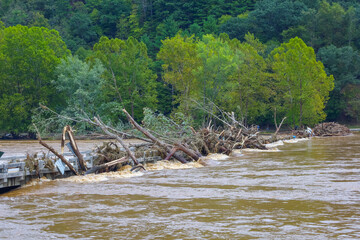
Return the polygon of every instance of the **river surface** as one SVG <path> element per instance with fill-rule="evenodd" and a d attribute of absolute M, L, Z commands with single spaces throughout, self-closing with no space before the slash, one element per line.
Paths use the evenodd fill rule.
<path fill-rule="evenodd" d="M 202 168 L 197 164 L 188 165 L 186 169 L 177 169 L 181 164 L 161 164 L 148 166 L 149 172 L 132 174 L 123 172 L 85 177 L 73 177 L 68 179 L 35 183 L 0 196 L 0 238 L 5 239 L 360 239 L 360 134 L 346 137 L 318 138 L 296 143 L 286 143 L 282 146 L 278 146 L 279 151 L 263 152 L 248 152 L 226 159 L 216 156 L 203 162 L 208 164 Z"/>
<path fill-rule="evenodd" d="M 27 154 L 42 153 L 48 153 L 48 149 L 39 144 L 39 141 L 35 140 L 0 140 L 0 151 L 4 152 L 3 158 L 15 157 L 19 156 L 23 156 Z M 107 140 L 77 140 L 76 142 L 78 147 L 81 152 L 94 150 L 98 146 L 102 145 L 103 142 L 108 141 L 115 141 L 109 139 Z M 61 151 L 61 140 L 45 140 L 43 141 L 60 153 Z M 141 140 L 131 139 L 132 140 L 125 139 L 124 142 L 128 144 L 134 144 L 141 143 Z M 64 150 L 65 153 L 70 153 L 69 149 L 65 145 Z M 65 143 L 69 142 L 68 138 Z"/>

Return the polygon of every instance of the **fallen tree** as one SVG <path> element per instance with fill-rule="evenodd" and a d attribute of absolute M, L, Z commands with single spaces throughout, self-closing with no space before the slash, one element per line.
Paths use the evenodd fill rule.
<path fill-rule="evenodd" d="M 213 125 L 209 122 L 208 126 L 197 131 L 189 125 L 186 130 L 172 120 L 166 121 L 177 126 L 170 128 L 180 132 L 166 134 L 162 134 L 144 127 L 137 123 L 127 111 L 123 109 L 124 113 L 128 119 L 129 123 L 139 132 L 143 135 L 143 137 L 133 134 L 121 132 L 103 123 L 99 117 L 89 118 L 73 119 L 77 121 L 83 121 L 99 128 L 107 135 L 116 140 L 122 148 L 121 150 L 115 143 L 106 145 L 102 150 L 97 151 L 97 159 L 92 169 L 87 170 L 86 167 L 82 167 L 82 173 L 93 173 L 107 171 L 113 171 L 123 164 L 128 164 L 133 163 L 135 169 L 145 169 L 137 160 L 135 154 L 123 140 L 123 136 L 131 136 L 144 142 L 143 146 L 148 150 L 157 151 L 166 160 L 175 159 L 185 164 L 191 161 L 197 161 L 200 157 L 205 156 L 211 153 L 220 153 L 229 155 L 235 149 L 250 148 L 267 149 L 264 144 L 264 140 L 259 135 L 258 129 L 255 126 L 251 127 L 245 127 L 241 122 L 236 120 L 234 113 L 221 112 L 221 117 L 209 112 L 214 118 L 224 126 L 215 130 Z M 68 133 L 72 147 L 77 150 L 76 143 L 70 126 L 66 126 L 63 131 Z M 69 117 L 60 115 L 49 109 L 59 117 L 70 119 Z M 83 156 L 77 151 L 76 154 L 80 160 Z M 49 108 L 42 106 L 43 110 Z M 64 138 L 63 136 L 62 148 L 64 143 Z M 82 166 L 86 166 L 83 162 Z M 74 174 L 79 174 L 75 171 Z"/>

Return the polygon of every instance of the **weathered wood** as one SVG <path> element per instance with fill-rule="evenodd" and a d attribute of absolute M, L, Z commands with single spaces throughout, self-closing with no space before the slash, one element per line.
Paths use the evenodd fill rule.
<path fill-rule="evenodd" d="M 76 143 L 72 129 L 69 125 L 68 125 L 64 127 L 64 128 L 62 136 L 62 144 L 61 142 L 62 152 L 63 150 L 64 144 L 66 136 L 66 132 L 68 134 L 70 142 L 70 144 L 75 154 L 79 161 L 81 170 L 84 171 L 88 170 L 87 169 L 87 167 L 82 155 L 79 150 Z"/>
<path fill-rule="evenodd" d="M 50 151 L 56 156 L 60 159 L 61 159 L 62 162 L 69 167 L 69 168 L 75 175 L 79 175 L 78 173 L 72 165 L 66 160 L 64 156 L 60 155 L 56 150 L 44 142 L 43 142 L 40 138 L 39 143 Z"/>
<path fill-rule="evenodd" d="M 128 157 L 122 157 L 124 158 L 117 159 L 107 163 L 95 166 L 85 172 L 85 175 L 94 173 L 98 171 L 115 165 L 121 163 L 128 162 Z"/>
<path fill-rule="evenodd" d="M 178 148 L 173 148 L 168 154 L 164 160 L 169 160 L 176 152 L 177 150 L 178 152 Z"/>
<path fill-rule="evenodd" d="M 120 143 L 127 153 L 132 160 L 133 160 L 134 164 L 138 165 L 139 164 L 136 158 L 132 152 L 122 139 L 117 135 L 110 132 L 106 127 L 98 118 L 94 117 L 94 119 L 98 126 L 108 135 L 114 138 Z"/>
<path fill-rule="evenodd" d="M 199 159 L 199 156 L 192 150 L 180 144 L 175 144 L 175 147 L 187 154 L 189 156 L 196 161 Z"/>
<path fill-rule="evenodd" d="M 131 116 L 126 110 L 127 109 L 123 109 L 123 111 L 126 115 L 129 121 L 133 126 L 135 128 L 141 132 L 152 141 L 153 141 L 153 143 L 161 147 L 166 150 L 167 154 L 171 152 L 171 148 L 167 144 L 153 136 L 152 134 L 140 126 Z M 173 157 L 178 160 L 182 163 L 187 163 L 186 159 L 183 158 L 183 157 L 176 153 L 175 154 L 174 152 Z"/>

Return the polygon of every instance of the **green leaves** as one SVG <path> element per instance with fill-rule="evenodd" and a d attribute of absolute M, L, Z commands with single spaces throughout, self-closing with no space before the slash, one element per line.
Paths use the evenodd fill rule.
<path fill-rule="evenodd" d="M 70 53 L 61 39 L 58 33 L 54 30 L 49 30 L 45 28 L 33 27 L 30 28 L 18 25 L 18 26 L 6 28 L 0 31 L 0 94 L 0 102 L 8 104 L 13 107 L 0 116 L 0 127 L 3 129 L 16 132 L 25 130 L 30 121 L 30 117 L 29 113 L 31 109 L 37 106 L 39 102 L 45 103 L 51 105 L 56 103 L 56 97 L 55 90 L 51 82 L 54 77 L 54 70 L 61 59 Z"/>
<path fill-rule="evenodd" d="M 298 125 L 307 124 L 312 125 L 320 121 L 325 119 L 326 116 L 323 110 L 328 99 L 329 93 L 334 87 L 334 80 L 333 76 L 327 76 L 324 70 L 324 65 L 320 62 L 316 61 L 316 57 L 313 49 L 309 47 L 299 38 L 293 38 L 288 43 L 284 43 L 279 47 L 273 50 L 271 54 L 273 59 L 272 68 L 275 73 L 274 77 L 277 81 L 277 86 L 276 91 L 284 97 L 279 99 L 277 104 L 281 106 L 288 116 L 293 126 Z"/>
<path fill-rule="evenodd" d="M 94 46 L 95 56 L 101 60 L 106 70 L 104 77 L 106 79 L 104 88 L 105 94 L 105 99 L 109 102 L 118 102 L 130 112 L 137 119 L 142 118 L 142 108 L 145 106 L 152 108 L 156 106 L 157 99 L 156 86 L 156 76 L 150 69 L 151 60 L 147 55 L 147 49 L 144 43 L 138 41 L 131 37 L 126 41 L 118 39 L 109 39 L 106 37 L 102 37 L 99 42 Z"/>
<path fill-rule="evenodd" d="M 57 76 L 57 80 L 53 81 L 54 84 L 59 93 L 65 96 L 68 107 L 83 111 L 92 117 L 98 112 L 97 110 L 101 102 L 101 91 L 104 84 L 104 80 L 101 77 L 105 70 L 100 61 L 95 61 L 93 66 L 80 60 L 76 57 L 69 57 L 61 61 L 61 62 L 56 69 Z M 69 109 L 64 111 L 71 111 Z"/>
<path fill-rule="evenodd" d="M 197 94 L 197 83 L 196 83 L 193 71 L 195 69 L 200 65 L 199 60 L 197 56 L 196 49 L 196 43 L 193 37 L 182 37 L 179 33 L 176 36 L 170 39 L 168 38 L 162 41 L 163 44 L 157 56 L 161 60 L 165 63 L 162 65 L 164 72 L 163 77 L 165 81 L 173 85 L 181 94 L 179 101 L 184 105 L 185 109 L 188 109 L 188 103 L 185 102 L 191 97 Z"/>

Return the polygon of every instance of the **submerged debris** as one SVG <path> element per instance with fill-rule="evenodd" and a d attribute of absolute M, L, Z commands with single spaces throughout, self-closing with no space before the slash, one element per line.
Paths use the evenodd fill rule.
<path fill-rule="evenodd" d="M 40 161 L 41 159 L 44 163 L 44 168 L 48 168 L 50 170 L 55 170 L 55 166 L 53 160 L 45 156 L 47 155 L 43 152 L 40 156 L 37 153 L 33 154 L 27 154 L 25 161 L 25 166 L 30 172 L 35 171 L 36 171 L 37 175 L 40 175 Z"/>
<path fill-rule="evenodd" d="M 94 166 L 97 165 L 102 165 L 113 161 L 117 159 L 120 159 L 126 156 L 126 152 L 122 149 L 114 142 L 104 142 L 103 145 L 97 147 L 95 151 L 96 157 L 94 160 Z M 114 165 L 100 171 L 99 172 L 111 171 L 115 171 L 122 167 L 121 163 Z"/>

